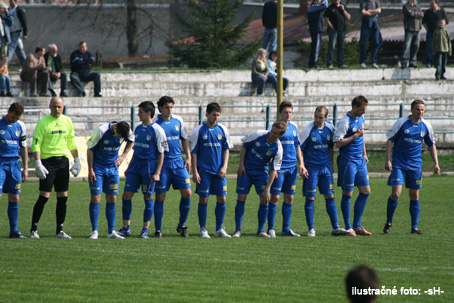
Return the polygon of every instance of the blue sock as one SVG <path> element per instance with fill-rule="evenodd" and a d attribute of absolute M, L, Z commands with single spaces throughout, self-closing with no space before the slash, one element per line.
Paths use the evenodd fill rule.
<path fill-rule="evenodd" d="M 409 210 L 410 210 L 411 218 L 412 229 L 416 229 L 419 221 L 420 208 L 420 204 L 419 200 L 411 200 Z"/>
<path fill-rule="evenodd" d="M 107 222 L 108 228 L 108 232 L 109 234 L 113 232 L 115 228 L 116 212 L 116 203 L 106 203 L 106 207 L 105 211 Z"/>
<path fill-rule="evenodd" d="M 305 203 L 305 210 L 306 220 L 308 227 L 309 231 L 311 229 L 314 229 L 314 200 L 311 200 L 306 198 Z"/>
<path fill-rule="evenodd" d="M 99 203 L 90 202 L 89 207 L 89 211 L 92 228 L 92 231 L 98 230 L 98 225 L 97 227 L 99 215 Z"/>
<path fill-rule="evenodd" d="M 155 201 L 154 208 L 155 227 L 156 230 L 162 230 L 162 220 L 164 212 L 164 202 L 159 201 Z"/>
<path fill-rule="evenodd" d="M 223 226 L 224 219 L 226 210 L 226 203 L 217 203 L 216 206 L 215 210 L 216 224 L 216 231 L 222 228 Z"/>
<path fill-rule="evenodd" d="M 207 210 L 207 204 L 203 204 L 199 203 L 198 206 L 198 215 L 200 228 L 206 228 Z"/>
<path fill-rule="evenodd" d="M 284 202 L 282 205 L 282 210 L 283 222 L 282 231 L 284 232 L 289 231 L 290 227 L 290 223 L 292 214 L 292 205 L 294 204 Z"/>
<path fill-rule="evenodd" d="M 392 223 L 393 216 L 398 204 L 398 200 L 392 200 L 391 197 L 389 197 L 387 207 L 387 223 Z"/>
<path fill-rule="evenodd" d="M 148 228 L 144 227 L 143 226 L 142 231 L 141 233 L 145 233 L 144 232 L 148 233 Z"/>
<path fill-rule="evenodd" d="M 144 209 L 143 222 L 146 222 L 151 221 L 153 213 L 153 199 L 144 199 L 145 207 Z"/>
<path fill-rule="evenodd" d="M 338 219 L 337 208 L 335 202 L 335 198 L 327 198 L 326 200 L 325 198 L 326 204 L 326 210 L 330 218 L 331 223 L 332 225 L 333 230 L 334 229 L 338 228 L 339 224 Z"/>
<path fill-rule="evenodd" d="M 260 203 L 258 211 L 258 232 L 264 231 L 265 224 L 268 216 L 269 206 L 270 205 L 267 205 Z"/>
<path fill-rule="evenodd" d="M 236 231 L 241 231 L 241 226 L 245 210 L 245 201 L 241 201 L 237 200 L 237 203 L 235 209 L 235 217 L 236 227 Z"/>
<path fill-rule="evenodd" d="M 369 194 L 359 193 L 359 194 L 355 202 L 354 211 L 353 229 L 354 228 L 362 227 L 361 226 L 361 221 L 362 215 L 366 206 L 367 200 L 369 196 Z"/>
<path fill-rule="evenodd" d="M 348 230 L 352 228 L 351 224 L 350 223 L 350 205 L 351 197 L 346 195 L 342 195 L 341 206 L 345 227 Z"/>
<path fill-rule="evenodd" d="M 7 212 L 9 220 L 10 226 L 10 233 L 13 233 L 18 232 L 17 226 L 18 224 L 18 219 L 19 209 L 18 202 L 8 202 L 8 208 Z"/>
<path fill-rule="evenodd" d="M 123 199 L 122 202 L 122 216 L 123 220 L 131 220 L 132 206 L 132 202 L 131 200 L 127 200 Z"/>
<path fill-rule="evenodd" d="M 180 227 L 184 226 L 189 214 L 191 201 L 191 198 L 183 198 L 183 196 L 180 200 L 179 210 L 180 212 L 179 222 L 178 227 Z"/>
<path fill-rule="evenodd" d="M 277 204 L 273 204 L 271 203 L 269 204 L 268 221 L 268 231 L 270 230 L 274 230 L 275 220 L 277 209 Z"/>

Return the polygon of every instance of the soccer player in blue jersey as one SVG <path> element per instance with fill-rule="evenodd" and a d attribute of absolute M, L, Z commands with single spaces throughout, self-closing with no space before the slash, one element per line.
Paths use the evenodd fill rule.
<path fill-rule="evenodd" d="M 409 191 L 410 200 L 411 230 L 411 234 L 423 234 L 418 228 L 419 215 L 420 211 L 419 192 L 422 186 L 422 165 L 421 152 L 423 141 L 427 144 L 429 152 L 434 162 L 434 173 L 439 174 L 440 170 L 432 127 L 429 122 L 423 119 L 425 107 L 423 100 L 414 100 L 411 105 L 411 115 L 398 119 L 392 127 L 387 133 L 388 139 L 386 145 L 386 162 L 385 166 L 386 170 L 391 171 L 388 181 L 388 185 L 392 186 L 392 193 L 388 200 L 387 209 L 387 221 L 383 230 L 385 234 L 390 232 L 392 224 L 392 220 L 402 189 L 404 182 Z M 392 163 L 391 160 L 391 149 L 392 151 Z"/>
<path fill-rule="evenodd" d="M 303 156 L 301 152 L 300 145 L 298 138 L 298 128 L 296 124 L 290 121 L 293 114 L 293 106 L 291 102 L 287 101 L 283 101 L 279 107 L 280 120 L 287 124 L 287 130 L 279 139 L 282 145 L 283 151 L 283 157 L 281 167 L 276 178 L 273 183 L 270 191 L 271 195 L 270 199 L 268 217 L 268 234 L 273 238 L 276 236 L 274 228 L 275 218 L 277 209 L 277 205 L 282 191 L 284 194 L 284 202 L 282 205 L 282 210 L 283 222 L 281 236 L 294 236 L 298 237 L 301 236 L 290 229 L 290 224 L 292 212 L 292 204 L 295 192 L 298 173 L 299 175 L 307 177 L 307 171 L 304 165 Z M 299 164 L 298 169 L 296 165 L 297 160 Z M 272 126 L 270 126 L 269 131 L 271 130 Z"/>
<path fill-rule="evenodd" d="M 364 120 L 363 116 L 366 111 L 368 104 L 368 100 L 363 96 L 357 96 L 351 101 L 352 109 L 339 121 L 334 134 L 334 140 L 335 144 L 339 149 L 339 155 L 337 160 L 338 168 L 338 184 L 343 190 L 341 205 L 344 221 L 350 236 L 362 235 L 367 236 L 373 235 L 361 226 L 361 218 L 365 208 L 370 192 L 369 179 L 367 167 L 368 159 L 364 139 Z M 355 203 L 354 210 L 353 229 L 350 220 L 350 203 L 353 192 L 354 186 L 358 186 L 359 194 Z"/>
<path fill-rule="evenodd" d="M 156 200 L 154 206 L 155 228 L 155 237 L 162 238 L 162 220 L 164 212 L 164 203 L 167 192 L 172 184 L 175 189 L 179 189 L 181 196 L 179 208 L 180 212 L 179 222 L 176 229 L 179 234 L 183 237 L 189 236 L 185 223 L 189 214 L 191 199 L 191 185 L 189 173 L 191 166 L 191 159 L 187 131 L 181 116 L 173 115 L 174 99 L 168 96 L 162 96 L 157 103 L 160 114 L 152 120 L 161 126 L 166 133 L 169 151 L 165 153 L 164 162 L 161 174 L 160 180 L 156 185 Z M 183 160 L 180 144 L 180 139 L 186 156 L 186 161 Z"/>
<path fill-rule="evenodd" d="M 90 235 L 90 239 L 98 239 L 98 230 L 99 206 L 102 191 L 106 194 L 106 208 L 105 212 L 107 220 L 108 230 L 107 238 L 124 239 L 124 237 L 119 235 L 115 230 L 116 208 L 116 200 L 120 181 L 118 168 L 125 159 L 132 147 L 134 140 L 134 136 L 127 121 L 117 122 L 113 122 L 100 125 L 93 133 L 87 144 L 88 177 L 91 195 L 91 200 L 89 208 L 90 219 L 92 226 L 92 231 Z M 118 153 L 123 141 L 127 141 L 123 152 L 119 157 Z"/>
<path fill-rule="evenodd" d="M 210 238 L 209 234 L 206 228 L 207 210 L 208 199 L 210 194 L 216 195 L 217 203 L 215 208 L 216 226 L 215 237 L 230 238 L 231 236 L 226 233 L 223 224 L 225 215 L 226 207 L 227 184 L 226 177 L 229 155 L 229 150 L 233 147 L 229 133 L 226 127 L 218 122 L 221 112 L 221 108 L 218 103 L 213 102 L 207 105 L 206 114 L 207 120 L 194 129 L 191 135 L 190 140 L 193 175 L 193 180 L 196 184 L 196 192 L 199 196 L 198 214 L 201 238 Z"/>
<path fill-rule="evenodd" d="M 330 218 L 332 229 L 332 235 L 344 235 L 349 233 L 338 225 L 338 216 L 334 196 L 333 165 L 333 143 L 334 127 L 331 123 L 327 121 L 328 115 L 328 109 L 324 106 L 320 106 L 315 109 L 314 116 L 314 120 L 301 131 L 299 137 L 306 167 L 308 171 L 308 175 L 303 182 L 303 194 L 306 198 L 305 207 L 306 221 L 309 229 L 308 236 L 311 237 L 315 236 L 314 217 L 314 202 L 316 195 L 317 185 L 321 194 L 323 194 L 326 202 L 326 210 Z"/>
<path fill-rule="evenodd" d="M 126 238 L 131 235 L 130 229 L 130 225 L 132 209 L 132 198 L 137 191 L 141 188 L 144 196 L 145 207 L 143 217 L 143 227 L 139 238 L 149 239 L 148 230 L 152 218 L 153 210 L 153 197 L 155 189 L 155 185 L 160 179 L 160 175 L 164 159 L 164 152 L 169 150 L 164 130 L 156 123 L 152 121 L 155 111 L 155 105 L 150 101 L 145 101 L 139 104 L 138 116 L 142 123 L 137 126 L 134 133 L 135 137 L 133 149 L 134 151 L 133 157 L 126 172 L 126 178 L 123 196 L 122 195 L 123 205 L 122 209 L 123 221 L 123 226 L 117 233 Z"/>
<path fill-rule="evenodd" d="M 26 140 L 26 131 L 25 124 L 19 120 L 24 111 L 23 105 L 19 103 L 13 103 L 10 106 L 6 115 L 0 118 L 0 199 L 2 193 L 8 193 L 8 206 L 7 210 L 10 226 L 10 231 L 9 238 L 27 238 L 17 229 L 18 222 L 19 208 L 18 204 L 19 200 L 19 195 L 21 191 L 21 181 L 26 181 L 28 177 L 28 156 Z M 21 158 L 24 165 L 22 173 L 19 158 Z"/>
<path fill-rule="evenodd" d="M 258 213 L 258 224 L 257 237 L 271 237 L 268 233 L 264 231 L 266 221 L 268 217 L 270 197 L 270 189 L 272 184 L 277 177 L 277 173 L 281 168 L 283 153 L 282 143 L 278 139 L 287 131 L 287 124 L 281 120 L 273 124 L 270 131 L 260 130 L 247 135 L 241 139 L 243 143 L 240 154 L 240 161 L 237 173 L 237 204 L 235 210 L 236 229 L 232 237 L 241 237 L 241 226 L 244 214 L 245 203 L 251 187 L 253 184 L 260 199 L 260 203 Z"/>

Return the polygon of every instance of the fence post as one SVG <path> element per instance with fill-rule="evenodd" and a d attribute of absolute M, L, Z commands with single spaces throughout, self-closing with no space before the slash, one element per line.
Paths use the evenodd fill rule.
<path fill-rule="evenodd" d="M 337 106 L 336 102 L 333 106 L 333 126 L 336 127 L 337 121 Z"/>
<path fill-rule="evenodd" d="M 399 118 L 402 118 L 404 114 L 404 105 L 402 102 L 400 105 Z"/>
<path fill-rule="evenodd" d="M 270 118 L 271 113 L 271 109 L 270 105 L 267 105 L 266 110 L 266 130 L 268 130 L 270 125 L 270 121 L 271 117 Z"/>
<path fill-rule="evenodd" d="M 135 121 L 134 106 L 131 106 L 131 110 L 130 114 L 131 120 L 131 128 L 134 132 L 135 128 Z"/>
<path fill-rule="evenodd" d="M 202 124 L 203 120 L 203 107 L 201 104 L 199 107 L 199 125 Z"/>
<path fill-rule="evenodd" d="M 63 115 L 65 115 L 66 117 L 67 113 L 67 108 L 69 107 L 65 106 L 64 105 L 63 111 Z"/>

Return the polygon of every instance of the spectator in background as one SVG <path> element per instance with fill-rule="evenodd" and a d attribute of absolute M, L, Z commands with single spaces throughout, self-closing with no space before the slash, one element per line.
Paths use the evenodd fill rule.
<path fill-rule="evenodd" d="M 348 12 L 344 4 L 341 3 L 341 0 L 333 0 L 331 5 L 327 9 L 324 14 L 324 18 L 326 23 L 328 27 L 329 39 L 327 55 L 327 65 L 329 69 L 333 69 L 333 58 L 334 50 L 337 41 L 337 63 L 339 68 L 349 68 L 345 65 L 344 52 L 344 43 L 346 31 L 346 21 L 350 20 L 351 16 Z"/>
<path fill-rule="evenodd" d="M 360 265 L 351 269 L 348 273 L 345 279 L 346 289 L 347 296 L 350 302 L 357 303 L 362 303 L 375 302 L 378 298 L 378 296 L 374 294 L 370 294 L 366 291 L 369 289 L 379 289 L 379 278 L 376 272 L 371 268 L 365 265 Z"/>
<path fill-rule="evenodd" d="M 0 17 L 1 21 L 0 24 L 0 28 L 1 42 L 0 40 L 1 48 L 0 54 L 2 57 L 8 55 L 8 45 L 11 41 L 10 30 L 10 28 L 13 24 L 13 20 L 8 11 L 8 7 L 5 3 L 1 2 L 0 3 Z"/>
<path fill-rule="evenodd" d="M 35 54 L 29 54 L 27 57 L 20 75 L 22 81 L 30 82 L 30 97 L 38 97 L 36 90 L 37 83 L 40 83 L 40 96 L 48 96 L 47 92 L 49 75 L 48 75 L 46 66 L 43 57 L 45 53 L 44 47 L 38 46 L 35 50 Z"/>
<path fill-rule="evenodd" d="M 102 97 L 101 93 L 101 79 L 100 74 L 95 72 L 91 72 L 91 67 L 94 62 L 94 58 L 92 54 L 88 50 L 87 45 L 85 41 L 81 41 L 77 50 L 73 51 L 70 57 L 71 68 L 71 72 L 70 76 L 71 82 L 77 90 L 80 96 L 85 97 L 86 95 L 84 88 L 80 81 L 87 82 L 94 81 L 94 97 Z"/>
<path fill-rule="evenodd" d="M 451 38 L 449 32 L 445 29 L 446 25 L 446 20 L 442 18 L 438 22 L 438 27 L 435 31 L 433 36 L 432 47 L 433 51 L 435 54 L 435 65 L 436 71 L 435 75 L 437 80 L 446 80 L 445 75 L 448 56 L 452 55 L 452 47 Z"/>
<path fill-rule="evenodd" d="M 10 5 L 10 9 L 9 13 L 12 18 L 13 23 L 10 29 L 11 40 L 8 46 L 8 59 L 10 63 L 15 52 L 18 58 L 20 63 L 20 67 L 22 67 L 26 59 L 26 55 L 23 48 L 23 44 L 20 38 L 22 32 L 24 40 L 27 40 L 28 36 L 27 25 L 25 13 L 25 10 L 17 5 L 17 0 L 9 0 Z"/>
<path fill-rule="evenodd" d="M 63 66 L 61 57 L 58 53 L 58 48 L 56 44 L 50 44 L 48 47 L 48 52 L 44 56 L 44 60 L 49 72 L 49 91 L 51 92 L 52 96 L 56 96 L 56 93 L 53 88 L 53 82 L 61 80 L 60 97 L 65 97 L 69 96 L 65 92 L 67 85 L 67 74 L 63 70 Z"/>
<path fill-rule="evenodd" d="M 327 8 L 328 4 L 327 0 L 313 0 L 313 1 L 307 12 L 307 16 L 311 38 L 311 47 L 309 63 L 309 68 L 313 69 L 317 69 L 319 68 L 317 64 L 319 58 L 319 54 L 321 49 L 323 30 L 324 25 L 322 15 L 323 10 Z"/>
<path fill-rule="evenodd" d="M 405 33 L 403 54 L 402 58 L 401 67 L 403 69 L 407 68 L 407 64 L 410 63 L 409 67 L 413 68 L 417 68 L 417 54 L 419 47 L 420 38 L 419 36 L 422 25 L 423 14 L 420 6 L 416 4 L 416 0 L 409 0 L 403 7 L 404 23 L 404 27 Z"/>
<path fill-rule="evenodd" d="M 277 0 L 272 0 L 267 2 L 266 2 L 263 8 L 262 15 L 262 23 L 265 28 L 264 31 L 262 48 L 266 50 L 267 48 L 269 53 L 272 51 L 276 51 L 277 47 Z"/>
<path fill-rule="evenodd" d="M 438 19 L 444 18 L 447 25 L 449 22 L 447 15 L 444 9 L 439 7 L 439 0 L 430 0 L 430 8 L 424 12 L 424 16 L 422 22 L 427 32 L 426 33 L 426 67 L 430 67 L 434 64 L 433 59 L 432 45 L 433 35 L 438 26 Z"/>
<path fill-rule="evenodd" d="M 362 20 L 360 38 L 360 68 L 366 68 L 367 52 L 369 41 L 370 39 L 372 43 L 371 48 L 371 58 L 372 64 L 370 65 L 374 68 L 378 68 L 377 62 L 378 56 L 378 48 L 383 44 L 383 40 L 381 34 L 378 22 L 378 16 L 381 12 L 380 1 L 378 0 L 361 0 L 360 5 L 360 11 L 362 16 Z"/>
<path fill-rule="evenodd" d="M 267 82 L 271 82 L 276 91 L 277 89 L 277 81 L 275 77 L 269 74 L 268 63 L 266 57 L 266 49 L 260 48 L 257 53 L 256 57 L 252 60 L 251 67 L 251 77 L 253 83 L 257 84 L 257 96 L 261 97 L 263 94 L 264 87 Z"/>
<path fill-rule="evenodd" d="M 277 53 L 274 51 L 273 51 L 269 53 L 268 66 L 269 72 L 269 76 L 272 76 L 276 78 L 276 83 L 277 81 L 277 71 L 276 73 L 277 65 Z M 289 81 L 288 78 L 284 77 L 283 78 L 283 95 L 286 96 L 286 89 L 288 86 Z"/>
<path fill-rule="evenodd" d="M 0 61 L 0 97 L 6 97 L 4 96 L 13 97 L 11 93 L 11 80 L 9 76 L 8 69 L 8 57 L 4 56 Z"/>

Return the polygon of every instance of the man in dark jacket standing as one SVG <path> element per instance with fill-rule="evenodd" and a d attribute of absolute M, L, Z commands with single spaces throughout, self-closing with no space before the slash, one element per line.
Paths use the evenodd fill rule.
<path fill-rule="evenodd" d="M 28 36 L 27 22 L 26 21 L 25 10 L 21 7 L 17 5 L 17 0 L 9 0 L 10 8 L 9 13 L 12 18 L 13 22 L 10 28 L 10 32 L 11 40 L 8 46 L 8 61 L 10 63 L 15 52 L 20 62 L 20 67 L 22 67 L 25 61 L 26 57 L 24 50 L 22 41 L 20 37 L 22 33 L 24 40 L 27 40 Z"/>
<path fill-rule="evenodd" d="M 85 41 L 80 41 L 78 49 L 73 52 L 70 57 L 71 67 L 71 72 L 70 76 L 71 82 L 77 90 L 80 96 L 85 97 L 86 95 L 84 88 L 81 84 L 81 81 L 86 82 L 94 81 L 94 97 L 102 97 L 101 93 L 101 79 L 100 74 L 95 72 L 91 72 L 91 66 L 94 62 L 94 58 L 92 54 L 88 50 L 87 45 Z"/>
<path fill-rule="evenodd" d="M 328 4 L 327 0 L 314 0 L 308 10 L 307 16 L 311 38 L 311 49 L 309 63 L 309 68 L 314 69 L 318 69 L 318 61 L 321 48 L 322 41 L 323 27 L 324 27 L 323 18 L 322 14 L 323 10 L 327 8 Z"/>
<path fill-rule="evenodd" d="M 401 67 L 402 69 L 406 68 L 408 63 L 410 68 L 417 68 L 417 54 L 419 47 L 420 37 L 419 37 L 422 26 L 422 22 L 423 14 L 420 7 L 416 2 L 416 0 L 409 0 L 403 7 L 404 23 L 404 27 L 405 33 L 403 54 L 402 58 Z"/>
<path fill-rule="evenodd" d="M 51 92 L 52 96 L 56 96 L 56 92 L 53 88 L 53 83 L 59 80 L 61 81 L 60 96 L 65 97 L 69 96 L 65 92 L 67 85 L 67 75 L 64 71 L 61 57 L 58 53 L 58 48 L 56 44 L 50 44 L 48 47 L 48 52 L 44 56 L 44 60 L 49 72 L 49 91 Z"/>
<path fill-rule="evenodd" d="M 446 24 L 449 23 L 447 14 L 444 9 L 439 6 L 439 0 L 430 0 L 430 8 L 424 12 L 424 16 L 422 22 L 427 32 L 426 33 L 426 66 L 429 67 L 434 63 L 433 57 L 434 57 L 432 50 L 432 45 L 433 35 L 438 26 L 438 20 L 442 18 L 446 20 Z"/>
<path fill-rule="evenodd" d="M 1 2 L 0 3 L 0 34 L 1 38 L 0 41 L 1 47 L 1 51 L 0 53 L 1 57 L 7 56 L 8 52 L 8 45 L 11 41 L 10 32 L 10 26 L 12 26 L 13 22 L 13 18 L 9 15 L 8 11 L 8 7 L 5 3 Z"/>

